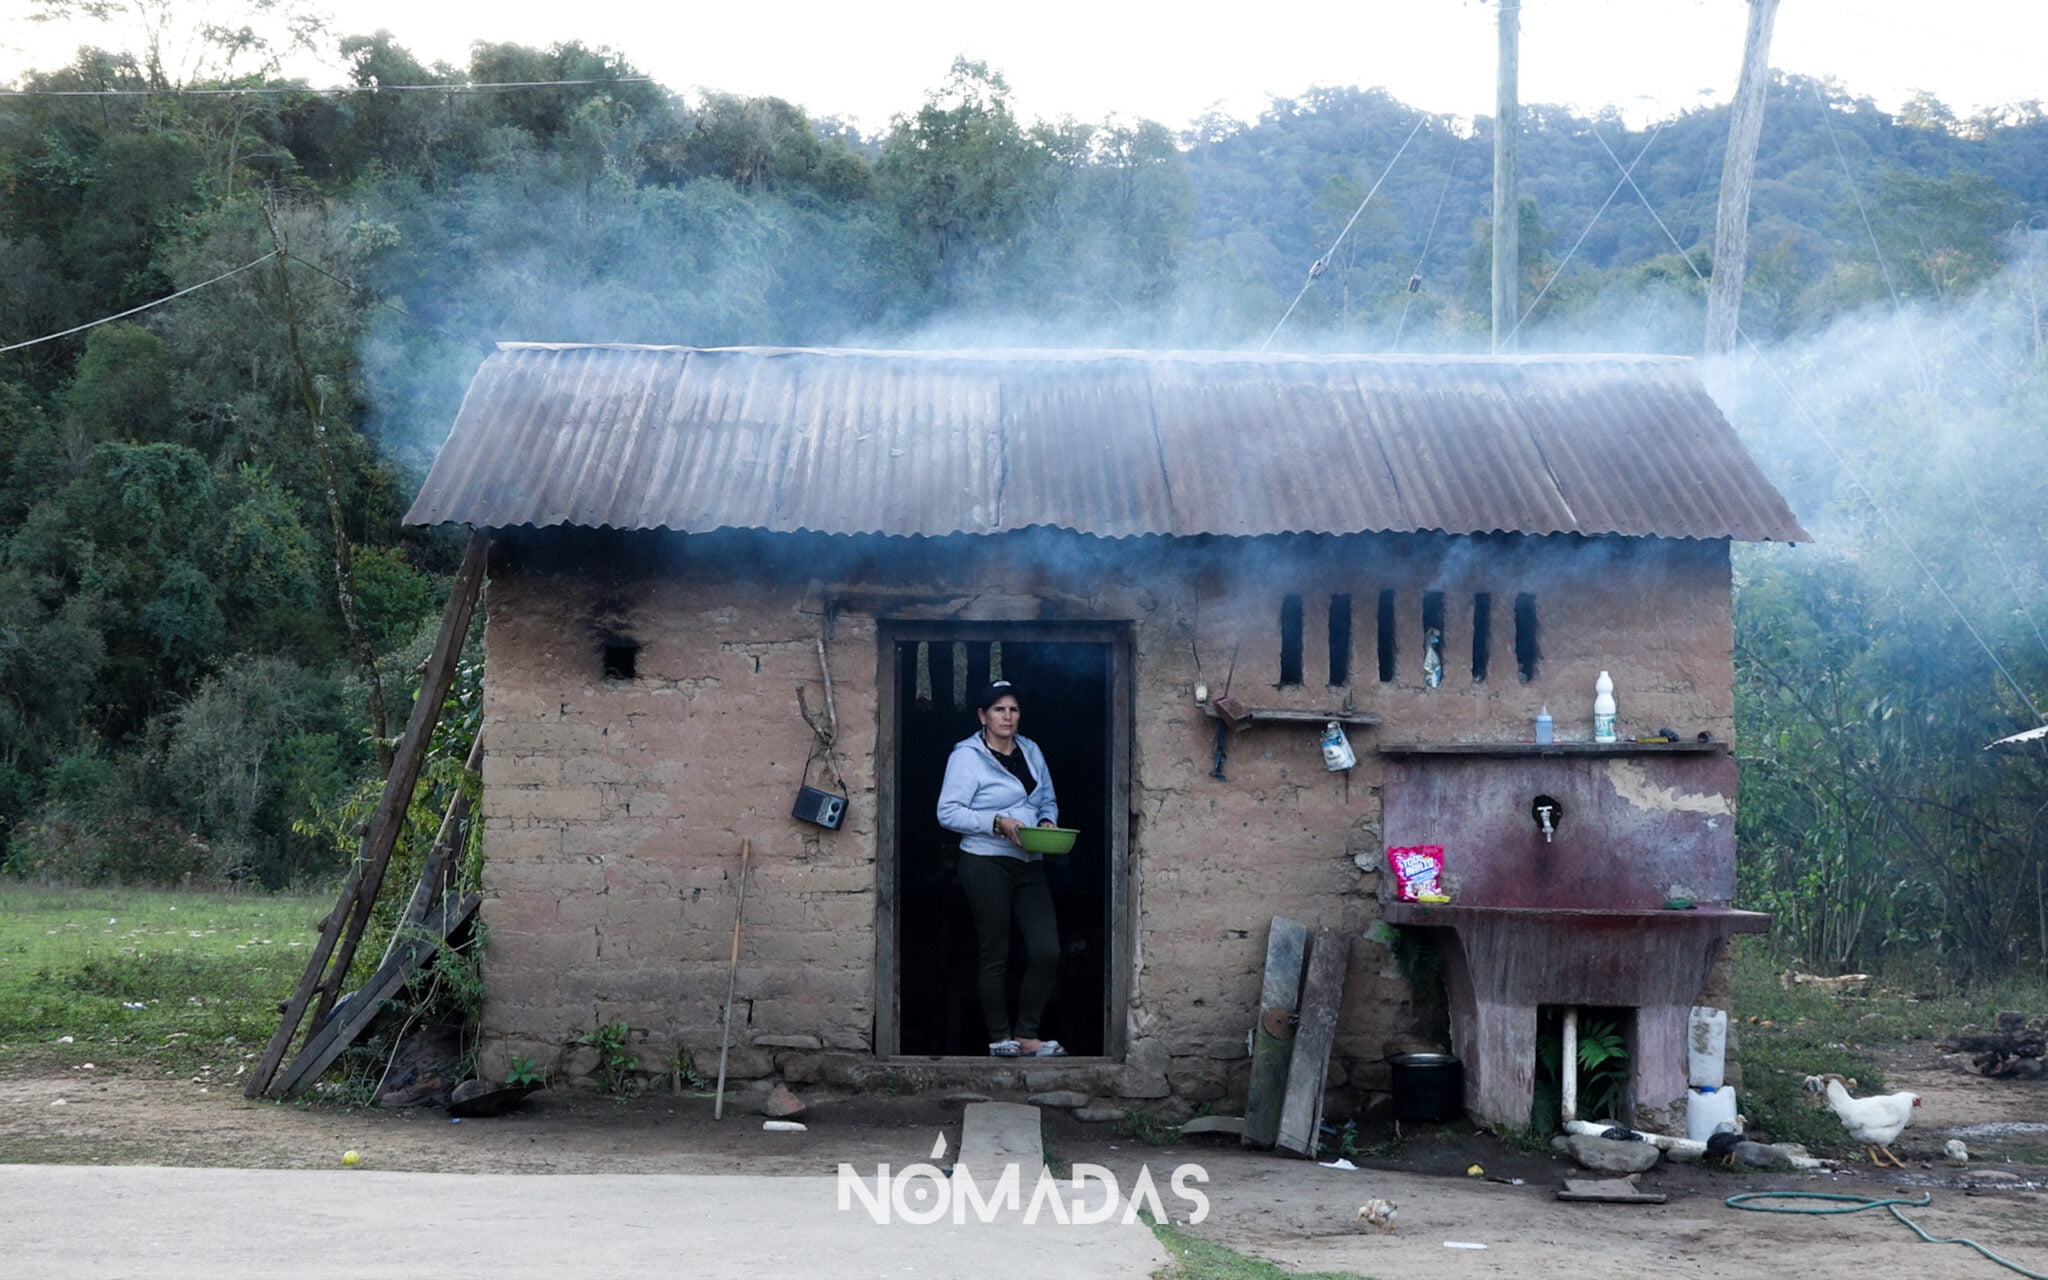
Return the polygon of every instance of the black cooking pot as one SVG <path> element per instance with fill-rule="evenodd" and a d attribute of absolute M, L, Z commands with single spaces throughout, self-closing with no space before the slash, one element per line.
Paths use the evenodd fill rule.
<path fill-rule="evenodd" d="M 1400 1121 L 1436 1123 L 1458 1118 L 1464 1111 L 1462 1063 L 1454 1055 L 1416 1052 L 1389 1056 L 1394 1114 Z"/>

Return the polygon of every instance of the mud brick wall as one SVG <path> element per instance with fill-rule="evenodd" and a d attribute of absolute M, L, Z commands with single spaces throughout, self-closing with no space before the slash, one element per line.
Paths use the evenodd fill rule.
<path fill-rule="evenodd" d="M 754 855 L 735 1021 L 734 1074 L 762 1076 L 794 1055 L 872 1055 L 876 1004 L 877 643 L 884 620 L 1109 621 L 1128 625 L 1133 658 L 1128 1045 L 1125 1092 L 1200 1102 L 1239 1095 L 1270 917 L 1349 931 L 1354 945 L 1331 1080 L 1335 1088 L 1379 1088 L 1386 1041 L 1427 1030 L 1394 957 L 1366 934 L 1378 917 L 1380 741 L 1522 741 L 1547 702 L 1561 739 L 1588 738 L 1595 675 L 1613 674 L 1624 736 L 1664 726 L 1733 737 L 1731 598 L 1727 544 L 1649 540 L 1391 535 L 1112 542 L 1043 530 L 996 538 L 898 539 L 746 534 L 619 536 L 526 532 L 496 550 L 487 598 L 484 917 L 490 929 L 484 1070 L 501 1070 L 513 1054 L 588 1070 L 566 1046 L 596 1025 L 624 1019 L 648 1070 L 685 1048 L 703 1065 L 716 1057 L 742 839 Z M 1214 726 L 1192 699 L 1198 680 L 1220 692 L 1234 657 L 1233 694 L 1248 705 L 1321 708 L 1349 700 L 1384 723 L 1351 732 L 1361 763 L 1347 775 L 1324 770 L 1313 725 L 1257 725 L 1232 737 L 1227 782 L 1210 778 Z M 828 832 L 787 815 L 813 743 L 794 692 L 823 709 L 817 646 L 828 616 L 840 762 L 851 798 L 845 827 Z M 1281 687 L 1279 615 L 1283 596 L 1303 596 L 1303 683 Z M 1328 615 L 1332 595 L 1351 596 L 1353 639 L 1348 683 L 1329 686 Z M 1444 593 L 1443 682 L 1424 687 L 1422 593 Z M 1514 610 L 1518 593 L 1535 596 L 1541 655 L 1533 681 L 1517 677 Z M 1473 595 L 1492 595 L 1491 667 L 1483 683 L 1472 677 Z M 1378 679 L 1377 600 L 1394 590 L 1395 679 Z M 631 680 L 604 675 L 604 644 L 637 643 Z"/>

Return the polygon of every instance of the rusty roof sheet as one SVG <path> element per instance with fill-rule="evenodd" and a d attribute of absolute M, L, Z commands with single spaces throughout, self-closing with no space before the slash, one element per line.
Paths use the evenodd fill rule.
<path fill-rule="evenodd" d="M 1311 356 L 1107 351 L 933 352 L 505 343 L 483 363 L 407 521 L 496 527 L 564 525 L 701 532 L 724 528 L 900 535 L 986 534 L 1045 525 L 1103 537 L 1439 531 L 1804 541 L 1807 534 L 1746 452 L 1685 359 L 1651 356 Z"/>

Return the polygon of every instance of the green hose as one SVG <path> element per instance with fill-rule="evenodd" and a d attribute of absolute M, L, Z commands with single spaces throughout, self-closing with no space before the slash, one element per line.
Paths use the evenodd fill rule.
<path fill-rule="evenodd" d="M 2031 1280 L 2048 1280 L 2048 1275 L 2026 1269 L 2002 1257 L 1973 1240 L 1962 1238 L 1939 1239 L 1932 1236 L 1902 1212 L 1900 1206 L 1925 1207 L 1931 1203 L 1931 1193 L 1925 1193 L 1918 1199 L 1879 1199 L 1843 1194 L 1795 1191 L 1747 1193 L 1729 1197 L 1724 1201 L 1729 1208 L 1757 1212 L 1816 1215 L 1853 1213 L 1880 1207 L 1887 1209 L 1894 1218 L 1908 1227 L 1924 1242 L 1936 1244 L 1959 1244 L 1971 1248 L 1989 1260 Z M 1806 1200 L 1836 1202 L 1839 1207 L 1808 1207 L 1754 1203 L 1765 1200 Z"/>

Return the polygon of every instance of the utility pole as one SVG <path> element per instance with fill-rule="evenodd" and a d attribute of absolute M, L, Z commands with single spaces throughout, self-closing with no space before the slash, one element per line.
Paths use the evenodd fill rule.
<path fill-rule="evenodd" d="M 1491 348 L 1495 355 L 1514 348 L 1513 334 L 1518 320 L 1519 281 L 1518 208 L 1516 173 L 1516 147 L 1519 128 L 1518 80 L 1518 37 L 1520 0 L 1498 0 L 1498 60 L 1494 150 L 1491 295 L 1492 303 Z"/>
<path fill-rule="evenodd" d="M 1779 0 L 1750 0 L 1744 56 L 1737 91 L 1731 107 L 1729 134 L 1719 192 L 1711 274 L 1709 282 L 1704 350 L 1710 356 L 1729 353 L 1735 346 L 1747 256 L 1747 225 L 1755 162 L 1764 117 L 1770 42 Z"/>

